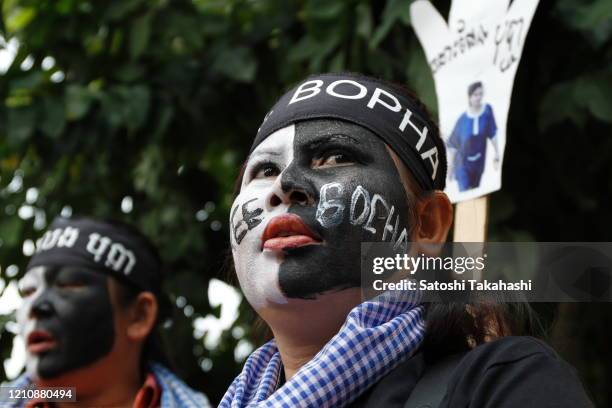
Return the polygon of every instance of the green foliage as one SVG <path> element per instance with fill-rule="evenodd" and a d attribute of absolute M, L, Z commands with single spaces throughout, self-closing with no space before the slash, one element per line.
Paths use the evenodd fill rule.
<path fill-rule="evenodd" d="M 19 266 L 18 276 L 1 276 L 7 282 L 20 276 L 26 264 L 21 242 L 37 238 L 47 222 L 62 211 L 116 217 L 136 224 L 159 246 L 169 268 L 167 287 L 173 301 L 183 295 L 172 326 L 163 330 L 173 345 L 170 353 L 187 380 L 217 401 L 241 365 L 232 358 L 238 339 L 225 331 L 218 349 L 206 350 L 200 339 L 193 339 L 193 319 L 215 313 L 206 298 L 209 279 L 222 277 L 228 238 L 227 222 L 233 183 L 262 117 L 282 91 L 296 81 L 315 71 L 357 71 L 404 83 L 413 88 L 436 113 L 432 75 L 410 25 L 408 1 L 277 0 L 110 0 L 3 0 L 1 10 L 0 35 L 18 39 L 20 46 L 11 67 L 0 78 L 0 267 Z M 492 196 L 490 235 L 491 240 L 515 239 L 609 241 L 612 218 L 605 204 L 612 200 L 612 70 L 612 11 L 609 0 L 584 1 L 561 0 L 555 4 L 543 1 L 536 15 L 517 76 L 510 116 L 503 191 Z M 609 369 L 588 355 L 569 355 L 584 371 L 592 390 L 601 390 L 611 377 Z M 253 314 L 244 304 L 235 326 L 252 327 Z M 1 358 L 8 357 L 12 334 L 4 329 L 0 337 Z M 125 196 L 132 199 L 133 209 L 126 213 L 120 209 Z M 210 358 L 213 369 L 204 372 L 198 363 Z M 594 312 L 593 323 L 610 309 L 603 307 Z M 596 394 L 600 406 L 610 402 L 604 394 Z M 448 11 L 448 0 L 439 5 Z"/>

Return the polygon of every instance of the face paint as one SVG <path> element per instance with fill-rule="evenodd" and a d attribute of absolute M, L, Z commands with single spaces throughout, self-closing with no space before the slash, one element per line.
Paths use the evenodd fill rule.
<path fill-rule="evenodd" d="M 31 378 L 53 378 L 75 369 L 89 365 L 109 353 L 114 343 L 113 311 L 111 306 L 107 282 L 108 277 L 103 274 L 80 267 L 70 267 L 52 268 L 40 266 L 30 269 L 18 284 L 24 300 L 17 314 L 17 320 L 26 345 L 26 371 Z"/>
<path fill-rule="evenodd" d="M 237 273 L 242 287 L 251 304 L 256 308 L 270 302 L 284 302 L 287 298 L 313 298 L 322 292 L 360 286 L 360 242 L 375 241 L 407 242 L 408 206 L 405 191 L 394 163 L 384 143 L 367 129 L 351 123 L 334 120 L 310 120 L 287 127 L 269 136 L 254 150 L 247 164 L 241 190 L 232 207 L 232 244 Z M 257 213 L 255 226 L 249 229 L 249 221 L 239 215 L 247 202 L 247 214 Z M 271 221 L 276 216 L 285 214 L 282 222 Z M 294 234 L 300 237 L 282 237 Z M 267 247 L 262 242 L 262 237 L 266 240 Z"/>
<path fill-rule="evenodd" d="M 263 141 L 251 155 L 246 166 L 240 193 L 233 203 L 230 218 L 231 241 L 235 267 L 241 287 L 250 303 L 257 309 L 269 303 L 286 303 L 286 296 L 282 294 L 278 282 L 279 265 L 282 260 L 282 254 L 270 251 L 261 251 L 261 237 L 269 220 L 275 216 L 287 213 L 289 208 L 287 204 L 273 206 L 269 204 L 271 194 L 280 188 L 280 180 L 273 177 L 262 177 L 266 171 L 274 167 L 285 168 L 293 159 L 293 141 L 295 134 L 295 126 L 291 125 L 276 132 Z M 260 214 L 255 218 L 244 218 L 244 214 Z"/>

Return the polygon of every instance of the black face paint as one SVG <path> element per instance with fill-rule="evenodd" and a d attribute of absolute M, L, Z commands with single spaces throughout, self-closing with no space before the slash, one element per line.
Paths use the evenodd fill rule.
<path fill-rule="evenodd" d="M 26 343 L 30 334 L 38 331 L 49 333 L 55 342 L 55 346 L 44 352 L 28 355 L 28 359 L 36 361 L 35 371 L 42 378 L 52 378 L 90 364 L 105 356 L 111 351 L 115 336 L 113 314 L 108 287 L 108 276 L 82 267 L 66 266 L 62 267 L 47 268 L 37 277 L 27 275 L 35 271 L 31 269 L 22 280 L 21 290 L 24 295 L 24 303 L 18 314 L 18 319 L 22 328 Z"/>
<path fill-rule="evenodd" d="M 285 250 L 285 257 L 280 265 L 279 282 L 282 292 L 292 298 L 312 298 L 322 292 L 360 286 L 360 256 L 361 242 L 409 240 L 407 234 L 410 230 L 407 196 L 394 162 L 383 142 L 366 128 L 347 122 L 335 120 L 320 119 L 296 123 L 293 150 L 293 160 L 282 173 L 281 186 L 285 193 L 299 192 L 289 208 L 289 212 L 299 215 L 305 223 L 323 239 L 323 245 L 311 245 Z M 334 157 L 342 163 L 320 168 L 312 163 L 321 163 L 329 157 Z M 314 200 L 315 205 L 307 204 Z M 304 200 L 304 196 L 313 198 Z"/>
<path fill-rule="evenodd" d="M 262 222 L 262 218 L 258 218 L 263 212 L 263 208 L 256 208 L 250 211 L 247 207 L 249 203 L 257 200 L 256 198 L 247 201 L 240 206 L 236 206 L 232 212 L 230 220 L 235 241 L 239 244 L 248 232 L 254 228 Z M 235 216 L 239 208 L 241 208 L 242 218 L 235 224 Z"/>

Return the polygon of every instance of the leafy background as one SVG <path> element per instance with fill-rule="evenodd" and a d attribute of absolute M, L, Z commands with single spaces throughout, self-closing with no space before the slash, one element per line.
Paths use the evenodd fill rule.
<path fill-rule="evenodd" d="M 170 353 L 181 375 L 216 402 L 239 369 L 233 350 L 245 339 L 258 344 L 253 329 L 253 313 L 243 304 L 238 318 L 214 347 L 207 347 L 201 333 L 194 337 L 193 321 L 204 316 L 221 314 L 220 307 L 209 302 L 207 289 L 211 279 L 225 279 L 228 235 L 227 221 L 233 181 L 263 115 L 285 88 L 313 72 L 353 70 L 408 84 L 436 111 L 432 76 L 410 24 L 409 1 L 311 0 L 2 0 L 0 21 L 1 47 L 17 44 L 14 61 L 0 73 L 0 262 L 3 284 L 20 277 L 26 262 L 24 241 L 35 239 L 50 220 L 62 211 L 120 218 L 138 225 L 160 248 L 171 270 L 166 283 L 175 305 L 174 322 L 163 329 L 171 344 Z M 612 60 L 612 2 L 605 0 L 543 0 L 536 13 L 516 78 L 511 111 L 502 191 L 491 195 L 489 240 L 612 241 Z M 609 304 L 564 304 L 551 306 L 557 319 L 549 334 L 552 345 L 576 367 L 599 406 L 611 406 L 612 354 L 609 350 L 612 309 Z M 13 334 L 8 323 L 14 316 L 1 316 L 0 359 L 10 356 Z M 450 1 L 438 1 L 438 8 L 447 14 Z"/>

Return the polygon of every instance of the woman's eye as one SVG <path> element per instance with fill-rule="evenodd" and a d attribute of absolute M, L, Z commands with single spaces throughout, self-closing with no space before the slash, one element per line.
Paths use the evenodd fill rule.
<path fill-rule="evenodd" d="M 81 288 L 86 286 L 83 282 L 79 282 L 76 281 L 72 282 L 60 282 L 56 283 L 56 286 L 62 289 L 76 289 Z"/>
<path fill-rule="evenodd" d="M 349 154 L 341 152 L 331 152 L 323 155 L 319 158 L 314 160 L 314 167 L 323 167 L 332 166 L 345 165 L 354 163 L 354 160 Z"/>
<path fill-rule="evenodd" d="M 28 286 L 26 287 L 20 288 L 19 292 L 21 296 L 22 297 L 24 298 L 29 296 L 33 294 L 36 290 L 36 288 L 32 286 Z"/>
<path fill-rule="evenodd" d="M 253 172 L 253 179 L 269 178 L 279 176 L 280 172 L 277 166 L 268 162 L 267 164 L 263 164 L 256 167 Z"/>

